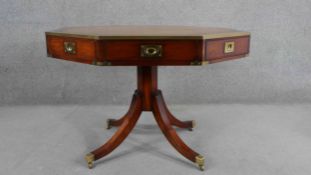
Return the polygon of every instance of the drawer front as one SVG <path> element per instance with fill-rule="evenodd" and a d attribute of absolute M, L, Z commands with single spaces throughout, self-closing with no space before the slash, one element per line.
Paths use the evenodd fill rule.
<path fill-rule="evenodd" d="M 243 57 L 249 53 L 249 45 L 250 37 L 248 36 L 244 36 L 242 37 L 238 37 L 222 39 L 207 40 L 206 43 L 206 58 L 210 63 L 223 61 Z"/>
<path fill-rule="evenodd" d="M 46 37 L 47 43 L 47 51 L 49 56 L 56 58 L 78 62 L 91 64 L 93 61 L 96 55 L 95 53 L 96 49 L 96 42 L 95 40 L 87 39 L 81 39 L 66 37 L 48 36 Z"/>
<path fill-rule="evenodd" d="M 130 41 L 113 40 L 105 42 L 105 47 L 106 55 L 105 53 L 106 60 L 110 61 L 114 65 L 177 65 L 189 65 L 193 60 L 202 58 L 202 41 L 198 41 L 194 40 L 190 41 L 180 41 L 176 40 L 168 41 Z"/>
<path fill-rule="evenodd" d="M 137 66 L 178 65 L 200 65 L 203 60 L 212 63 L 234 59 L 243 57 L 249 53 L 249 47 L 250 37 L 248 36 L 219 39 L 201 40 L 98 40 L 79 38 L 46 35 L 47 45 L 47 51 L 49 56 L 56 58 L 83 63 L 107 66 L 125 66 L 130 65 Z"/>

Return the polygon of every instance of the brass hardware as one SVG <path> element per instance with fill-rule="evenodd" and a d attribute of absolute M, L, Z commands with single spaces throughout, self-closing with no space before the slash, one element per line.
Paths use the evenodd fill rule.
<path fill-rule="evenodd" d="M 191 123 L 192 123 L 190 128 L 188 128 L 189 131 L 193 131 L 194 127 L 195 129 L 196 124 L 195 120 L 192 120 Z"/>
<path fill-rule="evenodd" d="M 190 65 L 202 65 L 202 62 L 198 60 L 197 60 L 190 62 Z"/>
<path fill-rule="evenodd" d="M 225 42 L 224 49 L 224 53 L 230 53 L 234 52 L 235 48 L 235 42 Z"/>
<path fill-rule="evenodd" d="M 196 126 L 196 121 L 194 120 L 192 120 L 192 128 L 195 128 Z"/>
<path fill-rule="evenodd" d="M 93 61 L 93 65 L 102 66 L 110 66 L 113 64 L 111 62 L 107 61 Z"/>
<path fill-rule="evenodd" d="M 76 43 L 72 42 L 64 42 L 64 51 L 67 53 L 71 54 L 75 54 L 76 52 Z"/>
<path fill-rule="evenodd" d="M 198 166 L 201 171 L 204 171 L 205 158 L 203 156 L 199 155 L 195 157 L 195 162 Z"/>
<path fill-rule="evenodd" d="M 90 153 L 86 155 L 85 158 L 86 161 L 88 165 L 88 168 L 91 169 L 93 168 L 93 164 L 95 159 L 95 156 L 91 153 Z"/>
<path fill-rule="evenodd" d="M 111 129 L 111 127 L 110 123 L 111 119 L 107 119 L 106 122 L 106 128 L 107 130 Z"/>
<path fill-rule="evenodd" d="M 194 65 L 198 66 L 199 65 L 203 65 L 208 64 L 208 61 L 204 61 L 197 60 L 190 62 L 190 65 Z"/>
<path fill-rule="evenodd" d="M 162 55 L 162 45 L 141 45 L 141 57 L 161 57 Z"/>

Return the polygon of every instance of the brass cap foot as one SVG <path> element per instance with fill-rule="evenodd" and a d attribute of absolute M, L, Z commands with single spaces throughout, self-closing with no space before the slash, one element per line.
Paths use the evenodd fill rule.
<path fill-rule="evenodd" d="M 198 166 L 201 171 L 204 171 L 205 167 L 204 166 L 205 162 L 205 158 L 203 156 L 199 155 L 195 157 L 195 162 Z"/>
<path fill-rule="evenodd" d="M 196 121 L 194 120 L 192 120 L 192 128 L 195 128 L 196 126 Z"/>
<path fill-rule="evenodd" d="M 86 161 L 89 169 L 92 169 L 94 165 L 94 161 L 95 157 L 92 153 L 90 153 L 86 155 L 85 158 Z"/>
<path fill-rule="evenodd" d="M 106 128 L 107 130 L 111 129 L 111 127 L 110 123 L 111 119 L 107 119 L 106 122 Z"/>
<path fill-rule="evenodd" d="M 192 124 L 191 128 L 188 128 L 189 131 L 194 131 L 192 130 L 196 127 L 196 123 L 195 120 L 190 121 L 192 122 Z"/>

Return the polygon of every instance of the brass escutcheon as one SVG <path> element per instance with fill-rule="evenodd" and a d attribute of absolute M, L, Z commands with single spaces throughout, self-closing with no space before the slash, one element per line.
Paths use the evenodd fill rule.
<path fill-rule="evenodd" d="M 64 42 L 64 49 L 65 53 L 74 54 L 76 53 L 76 43 L 72 42 Z"/>
<path fill-rule="evenodd" d="M 162 45 L 141 45 L 141 57 L 161 57 L 162 55 Z"/>
<path fill-rule="evenodd" d="M 224 49 L 224 53 L 230 53 L 234 52 L 235 48 L 235 42 L 225 42 Z"/>

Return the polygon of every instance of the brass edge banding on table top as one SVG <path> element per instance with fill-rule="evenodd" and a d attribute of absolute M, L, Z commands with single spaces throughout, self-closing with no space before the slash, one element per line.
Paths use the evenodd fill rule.
<path fill-rule="evenodd" d="M 203 171 L 205 167 L 204 166 L 205 162 L 205 158 L 203 156 L 199 155 L 195 157 L 195 162 L 198 166 L 201 171 Z"/>
<path fill-rule="evenodd" d="M 192 65 L 196 66 L 208 64 L 208 61 L 195 60 L 195 61 L 190 62 L 190 65 Z"/>
<path fill-rule="evenodd" d="M 107 40 L 166 40 L 164 39 L 171 40 L 198 40 L 202 39 L 206 40 L 209 39 L 226 38 L 244 36 L 250 36 L 250 32 L 233 32 L 214 34 L 207 34 L 199 36 L 99 36 L 93 35 L 73 34 L 63 33 L 53 32 L 46 32 L 46 35 L 57 36 L 70 37 L 74 37 L 87 39 L 102 40 L 106 39 Z"/>
<path fill-rule="evenodd" d="M 90 153 L 88 153 L 85 157 L 86 163 L 87 161 L 88 167 L 89 169 L 93 168 L 93 165 L 95 158 L 94 154 Z"/>
<path fill-rule="evenodd" d="M 217 34 L 203 35 L 203 39 L 210 39 L 225 38 L 235 37 L 246 36 L 250 36 L 250 33 L 248 32 L 233 32 L 229 33 L 221 33 Z"/>

